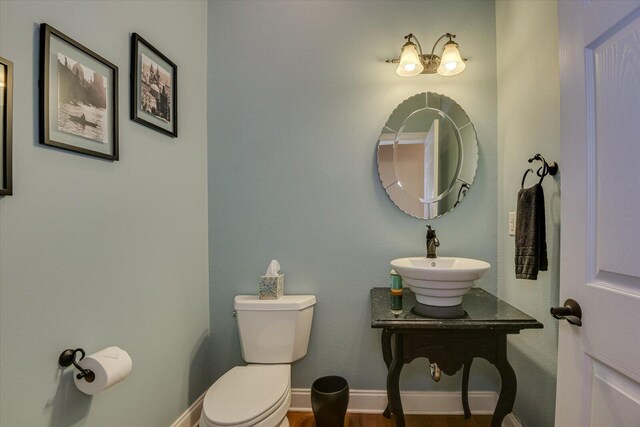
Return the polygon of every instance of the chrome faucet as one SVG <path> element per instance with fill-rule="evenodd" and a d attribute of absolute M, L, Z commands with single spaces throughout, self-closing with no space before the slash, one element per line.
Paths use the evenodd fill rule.
<path fill-rule="evenodd" d="M 427 225 L 428 231 L 427 229 L 426 241 L 427 253 L 426 258 L 436 258 L 436 249 L 440 244 L 438 239 L 436 236 L 435 230 L 432 230 L 430 225 Z"/>

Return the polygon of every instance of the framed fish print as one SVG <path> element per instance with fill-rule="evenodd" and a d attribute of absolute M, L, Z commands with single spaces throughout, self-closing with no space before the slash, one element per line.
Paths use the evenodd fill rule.
<path fill-rule="evenodd" d="M 5 58 L 0 57 L 0 196 L 13 194 L 12 191 L 12 138 L 13 98 L 13 63 Z"/>
<path fill-rule="evenodd" d="M 130 97 L 131 119 L 145 126 L 173 137 L 177 137 L 177 66 L 163 54 L 138 34 L 133 32 L 131 40 L 131 92 Z"/>
<path fill-rule="evenodd" d="M 40 27 L 40 139 L 42 144 L 113 161 L 118 160 L 118 67 L 91 50 L 44 22 Z"/>

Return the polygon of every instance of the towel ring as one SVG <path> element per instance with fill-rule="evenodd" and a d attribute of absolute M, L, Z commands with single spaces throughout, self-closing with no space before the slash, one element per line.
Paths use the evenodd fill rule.
<path fill-rule="evenodd" d="M 530 168 L 526 170 L 521 183 L 521 189 L 524 189 L 525 182 L 527 175 L 529 172 L 534 173 L 533 169 Z M 540 167 L 536 173 L 540 178 L 538 184 L 541 184 L 546 174 L 540 172 L 543 168 L 544 167 Z"/>
<path fill-rule="evenodd" d="M 544 164 L 536 171 L 536 175 L 540 177 L 540 181 L 537 183 L 541 184 L 545 176 L 550 175 L 555 176 L 559 169 L 557 163 L 555 162 L 548 163 L 541 154 L 537 153 L 532 158 L 528 159 L 528 162 L 531 163 L 535 160 L 540 160 Z M 527 175 L 529 172 L 533 173 L 533 169 L 530 168 L 525 171 L 521 184 L 521 188 L 524 189 L 525 182 Z"/>
<path fill-rule="evenodd" d="M 548 175 L 555 176 L 559 170 L 557 162 L 548 163 L 540 153 L 536 153 L 532 158 L 528 159 L 528 162 L 531 163 L 535 160 L 539 160 L 543 162 L 543 170 L 542 175 L 538 169 L 537 175 L 541 177 Z"/>

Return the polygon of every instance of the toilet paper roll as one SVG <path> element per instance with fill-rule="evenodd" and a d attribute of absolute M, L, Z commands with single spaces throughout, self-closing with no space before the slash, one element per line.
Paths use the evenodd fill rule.
<path fill-rule="evenodd" d="M 78 379 L 74 374 L 74 380 L 77 388 L 82 392 L 89 395 L 93 395 L 122 381 L 128 376 L 132 368 L 132 360 L 127 352 L 113 345 L 86 357 L 77 363 L 83 368 L 91 370 L 95 375 L 95 381 L 89 382 L 84 378 Z"/>

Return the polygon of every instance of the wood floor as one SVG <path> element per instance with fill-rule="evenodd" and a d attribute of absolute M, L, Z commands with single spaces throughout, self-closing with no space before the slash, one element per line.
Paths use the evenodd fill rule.
<path fill-rule="evenodd" d="M 490 427 L 491 421 L 491 415 L 484 415 L 472 416 L 468 421 L 461 415 L 405 415 L 406 427 Z M 384 418 L 381 414 L 347 414 L 345 422 L 345 427 L 395 427 L 394 421 L 389 419 Z M 313 414 L 309 412 L 289 412 L 287 416 L 289 420 L 291 427 L 315 427 Z"/>

